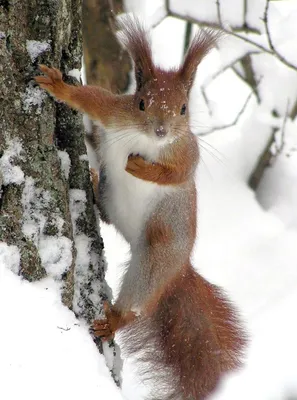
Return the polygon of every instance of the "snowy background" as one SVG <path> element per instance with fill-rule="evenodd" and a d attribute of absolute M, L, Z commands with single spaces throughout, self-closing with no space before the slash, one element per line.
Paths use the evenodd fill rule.
<path fill-rule="evenodd" d="M 193 130 L 199 135 L 215 129 L 213 133 L 201 136 L 200 144 L 202 153 L 197 178 L 199 211 L 198 216 L 199 231 L 193 261 L 198 270 L 211 281 L 224 287 L 240 310 L 249 331 L 251 340 L 245 368 L 225 380 L 213 400 L 297 400 L 297 151 L 297 122 L 289 114 L 297 99 L 297 71 L 267 52 L 262 52 L 242 40 L 229 36 L 222 39 L 218 50 L 214 50 L 200 66 L 190 105 Z M 59 285 L 50 278 L 34 284 L 23 281 L 10 271 L 17 268 L 19 261 L 18 250 L 0 243 L 0 374 L 1 378 L 0 397 L 6 400 L 23 399 L 63 399 L 100 398 L 142 400 L 146 390 L 133 374 L 133 364 L 125 361 L 122 393 L 113 383 L 103 357 L 99 355 L 86 326 L 61 304 Z M 149 25 L 155 25 L 152 35 L 155 61 L 167 68 L 178 64 L 182 56 L 186 25 L 184 21 L 170 17 L 162 20 L 165 11 L 162 0 L 127 1 L 128 7 L 143 18 Z M 274 44 L 290 65 L 297 65 L 296 41 L 297 37 L 297 0 L 271 1 L 269 9 L 269 25 Z M 102 234 L 105 241 L 108 270 L 107 278 L 116 295 L 121 272 L 120 264 L 128 258 L 129 247 L 112 228 L 102 224 Z M 208 22 L 217 22 L 216 0 L 175 0 L 170 2 L 173 12 Z M 259 52 L 252 59 L 260 102 L 234 70 L 228 68 L 222 73 L 217 73 L 250 50 Z M 247 186 L 248 179 L 271 133 L 275 128 L 274 158 L 270 167 L 266 169 L 256 193 Z M 266 1 L 254 0 L 250 2 L 246 16 L 249 26 L 263 33 L 248 36 L 269 50 L 263 19 Z M 242 26 L 243 0 L 221 0 L 221 19 L 226 27 Z M 249 100 L 235 125 L 225 129 L 217 129 L 232 123 L 242 110 L 248 97 Z M 201 86 L 205 88 L 208 105 L 201 93 Z"/>

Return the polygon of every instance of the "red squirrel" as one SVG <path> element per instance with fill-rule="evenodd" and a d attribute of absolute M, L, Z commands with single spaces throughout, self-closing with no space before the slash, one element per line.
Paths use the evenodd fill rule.
<path fill-rule="evenodd" d="M 99 180 L 99 197 L 102 220 L 114 224 L 131 246 L 131 259 L 123 280 L 118 298 L 113 306 L 105 305 L 106 319 L 93 321 L 94 335 L 105 338 L 111 338 L 117 330 L 122 330 L 127 353 L 137 356 L 147 367 L 142 373 L 157 380 L 152 399 L 167 399 L 202 400 L 212 393 L 225 373 L 239 367 L 246 339 L 235 310 L 221 289 L 205 280 L 193 267 L 190 260 L 196 234 L 196 191 L 194 177 L 199 158 L 198 143 L 189 126 L 189 95 L 199 63 L 215 45 L 218 35 L 212 31 L 200 32 L 195 36 L 180 67 L 166 71 L 154 64 L 148 35 L 139 22 L 127 19 L 122 27 L 121 39 L 134 61 L 136 85 L 135 93 L 130 95 L 117 95 L 96 86 L 72 86 L 64 83 L 59 70 L 41 65 L 40 69 L 45 74 L 35 78 L 39 85 L 59 100 L 86 114 L 100 126 L 100 140 L 94 132 L 93 143 L 100 143 L 96 150 L 100 156 L 104 180 Z"/>

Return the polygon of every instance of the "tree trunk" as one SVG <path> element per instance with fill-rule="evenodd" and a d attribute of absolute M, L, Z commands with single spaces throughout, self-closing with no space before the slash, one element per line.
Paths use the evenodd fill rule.
<path fill-rule="evenodd" d="M 114 93 L 127 91 L 129 83 L 129 73 L 131 70 L 131 63 L 127 52 L 123 50 L 116 39 L 114 32 L 115 30 L 115 15 L 121 13 L 124 9 L 122 0 L 88 0 L 83 0 L 83 32 L 84 54 L 84 60 L 86 71 L 86 77 L 88 84 L 96 84 L 114 92 Z"/>
<path fill-rule="evenodd" d="M 115 93 L 121 92 L 125 92 L 128 88 L 130 81 L 129 74 L 131 70 L 131 63 L 130 58 L 127 52 L 123 50 L 115 36 L 116 24 L 115 19 L 116 15 L 124 11 L 123 0 L 83 0 L 82 5 L 82 16 L 83 50 L 86 82 L 91 85 L 98 85 Z M 112 354 L 107 354 L 106 358 L 112 360 L 112 365 L 109 366 L 115 381 L 117 385 L 121 385 L 120 376 L 122 368 L 122 362 L 120 349 L 116 343 L 113 343 L 112 349 Z M 99 167 L 97 158 L 91 148 L 88 147 L 92 167 Z M 102 129 L 87 119 L 89 132 Z"/>
<path fill-rule="evenodd" d="M 81 115 L 62 104 L 54 101 L 34 83 L 33 77 L 39 73 L 38 64 L 42 63 L 60 68 L 63 72 L 72 75 L 80 70 L 82 51 L 81 24 L 81 0 L 71 0 L 50 1 L 44 0 L 28 0 L 13 2 L 9 0 L 0 0 L 0 185 L 0 240 L 15 249 L 20 254 L 20 267 L 18 273 L 31 282 L 49 275 L 63 282 L 62 298 L 65 305 L 74 310 L 76 314 L 90 322 L 101 308 L 101 300 L 106 297 L 108 289 L 104 281 L 104 262 L 102 256 L 103 245 L 98 230 L 97 217 L 94 210 L 88 163 L 84 141 Z"/>

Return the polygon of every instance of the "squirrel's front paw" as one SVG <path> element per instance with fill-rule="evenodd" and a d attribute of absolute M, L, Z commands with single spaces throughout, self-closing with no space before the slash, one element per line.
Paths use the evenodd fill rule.
<path fill-rule="evenodd" d="M 36 75 L 35 80 L 39 85 L 40 87 L 46 90 L 51 94 L 59 99 L 63 100 L 65 97 L 65 93 L 67 86 L 63 81 L 62 78 L 62 74 L 58 69 L 54 68 L 50 68 L 44 65 L 39 65 L 40 70 L 47 76 L 37 76 Z"/>
<path fill-rule="evenodd" d="M 157 182 L 161 175 L 163 170 L 160 164 L 146 161 L 144 158 L 138 155 L 130 155 L 128 159 L 127 164 L 125 170 L 132 175 L 137 178 L 144 180 L 153 182 Z"/>
<path fill-rule="evenodd" d="M 132 172 L 137 171 L 142 168 L 145 168 L 147 164 L 147 163 L 144 158 L 138 155 L 130 155 L 127 162 L 126 169 L 127 172 L 132 173 Z"/>
<path fill-rule="evenodd" d="M 94 336 L 103 338 L 101 339 L 103 340 L 111 340 L 114 336 L 115 332 L 119 327 L 120 326 L 121 314 L 112 308 L 108 303 L 109 302 L 105 302 L 104 305 L 104 309 L 106 317 L 105 319 L 99 320 L 94 320 L 92 326 L 91 330 L 94 335 Z"/>
<path fill-rule="evenodd" d="M 153 168 L 155 164 L 147 161 L 142 157 L 139 155 L 130 155 L 128 158 L 127 164 L 125 170 L 129 173 L 137 177 L 139 173 L 146 171 Z"/>

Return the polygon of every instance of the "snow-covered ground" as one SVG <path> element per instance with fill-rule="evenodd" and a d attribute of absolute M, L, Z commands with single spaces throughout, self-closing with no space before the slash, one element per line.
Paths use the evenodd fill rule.
<path fill-rule="evenodd" d="M 288 100 L 296 97 L 297 73 L 262 54 L 256 64 L 261 79 L 260 86 L 263 102 L 260 107 L 252 97 L 237 125 L 201 138 L 201 161 L 197 175 L 199 212 L 198 217 L 199 232 L 193 258 L 194 264 L 205 277 L 225 288 L 239 308 L 249 330 L 251 339 L 245 366 L 241 371 L 227 378 L 217 394 L 213 395 L 213 400 L 287 400 L 297 396 L 297 127 L 296 121 L 287 120 L 284 149 L 271 168 L 267 169 L 256 194 L 248 188 L 246 181 L 270 132 L 271 103 L 281 112 L 285 111 Z M 143 385 L 135 379 L 131 362 L 125 362 L 122 392 L 115 387 L 104 360 L 95 347 L 86 327 L 67 309 L 61 304 L 59 286 L 49 278 L 34 284 L 23 281 L 10 270 L 16 270 L 19 261 L 17 250 L 0 243 L 0 398 L 7 400 L 67 399 L 98 398 L 141 400 L 145 392 Z M 232 122 L 249 94 L 249 88 L 229 70 L 209 85 L 207 93 L 213 110 L 211 119 L 200 94 L 198 85 L 207 82 L 219 65 L 226 65 L 236 54 L 236 46 L 228 37 L 221 52 L 214 51 L 202 64 L 191 96 L 192 128 L 196 131 Z M 156 61 L 166 67 L 178 64 L 182 53 L 185 26 L 183 22 L 168 17 L 153 33 L 153 48 Z M 112 228 L 102 224 L 102 233 L 105 240 L 106 254 L 109 266 L 107 277 L 116 294 L 121 271 L 119 265 L 128 258 L 128 246 Z M 273 22 L 272 31 L 278 34 L 286 55 L 296 59 L 294 41 L 284 40 L 296 31 L 297 1 L 282 1 L 283 8 L 273 10 Z M 153 0 L 137 10 L 149 19 L 163 13 L 159 0 Z M 282 126 L 284 118 L 275 118 L 274 124 Z M 189 6 L 192 0 L 183 0 L 184 7 Z M 259 23 L 255 15 L 251 16 L 257 28 Z M 262 7 L 255 7 L 254 13 L 262 11 Z M 231 22 L 236 24 L 236 18 L 231 17 Z M 179 0 L 172 2 L 176 8 Z"/>
<path fill-rule="evenodd" d="M 22 280 L 6 267 L 1 256 L 5 250 L 0 248 L 0 375 L 0 398 L 4 400 L 16 400 L 21 398 L 25 400 L 38 400 L 100 398 L 122 399 L 119 389 L 115 386 L 103 359 L 98 353 L 97 349 L 88 332 L 88 328 L 75 318 L 74 314 L 61 304 L 59 287 L 50 279 L 46 279 L 38 283 L 32 284 Z M 9 265 L 8 259 L 5 264 Z"/>

